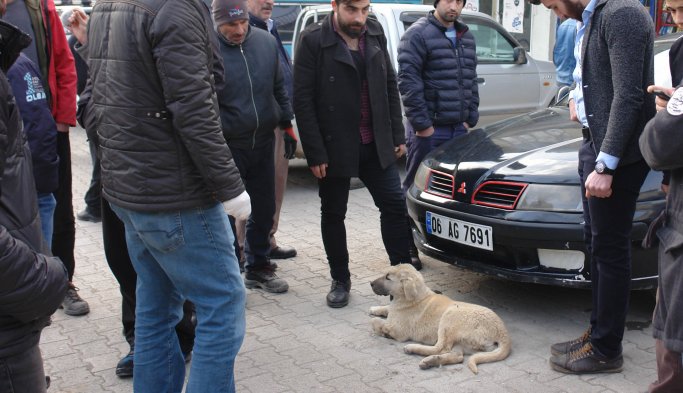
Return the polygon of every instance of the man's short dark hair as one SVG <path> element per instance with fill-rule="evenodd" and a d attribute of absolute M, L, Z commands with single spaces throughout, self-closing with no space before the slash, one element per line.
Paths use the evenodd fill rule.
<path fill-rule="evenodd" d="M 529 3 L 533 5 L 540 5 L 541 3 L 541 1 L 539 0 L 529 0 Z"/>
<path fill-rule="evenodd" d="M 361 0 L 335 0 L 338 5 L 344 4 L 347 5 L 354 3 Z"/>

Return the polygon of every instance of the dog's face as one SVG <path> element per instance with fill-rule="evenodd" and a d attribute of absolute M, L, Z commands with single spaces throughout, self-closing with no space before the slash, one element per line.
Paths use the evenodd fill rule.
<path fill-rule="evenodd" d="M 404 299 L 410 301 L 416 300 L 421 292 L 425 289 L 424 281 L 420 273 L 410 264 L 399 264 L 388 269 L 387 273 L 383 276 L 371 282 L 371 286 L 375 294 L 383 296 L 391 295 L 396 299 Z"/>

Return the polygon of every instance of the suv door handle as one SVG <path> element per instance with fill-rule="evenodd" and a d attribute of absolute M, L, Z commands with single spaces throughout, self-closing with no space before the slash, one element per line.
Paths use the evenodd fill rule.
<path fill-rule="evenodd" d="M 485 81 L 485 79 L 483 78 L 475 78 L 476 83 L 481 84 L 483 84 Z"/>

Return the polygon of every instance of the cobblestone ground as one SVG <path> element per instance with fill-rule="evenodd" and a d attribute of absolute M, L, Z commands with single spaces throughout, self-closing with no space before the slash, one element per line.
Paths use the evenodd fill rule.
<path fill-rule="evenodd" d="M 298 257 L 279 262 L 279 274 L 290 283 L 289 293 L 278 295 L 248 290 L 247 311 L 247 334 L 236 364 L 236 383 L 238 392 L 456 392 L 644 392 L 656 376 L 654 346 L 649 323 L 654 301 L 649 293 L 634 293 L 624 343 L 624 370 L 621 374 L 570 376 L 552 371 L 548 365 L 549 344 L 578 336 L 587 326 L 590 310 L 590 292 L 508 282 L 475 274 L 425 257 L 423 274 L 428 285 L 455 299 L 484 305 L 496 311 L 505 322 L 513 341 L 513 353 L 504 361 L 480 366 L 478 376 L 459 364 L 423 371 L 418 368 L 419 357 L 404 354 L 400 343 L 371 335 L 368 311 L 370 306 L 389 302 L 372 293 L 369 282 L 383 273 L 388 263 L 379 234 L 379 218 L 368 192 L 362 188 L 351 191 L 347 220 L 347 227 L 353 285 L 350 304 L 344 309 L 329 309 L 324 302 L 330 284 L 328 270 L 319 232 L 319 202 L 316 185 L 303 160 L 293 160 L 282 214 L 278 242 L 298 248 Z M 114 373 L 116 362 L 129 351 L 121 332 L 120 313 L 121 299 L 117 284 L 104 259 L 100 224 L 77 221 L 75 282 L 83 298 L 90 302 L 91 314 L 81 317 L 68 317 L 59 309 L 53 317 L 53 324 L 44 331 L 41 343 L 46 371 L 52 378 L 51 392 L 132 392 L 132 379 L 118 379 Z M 74 181 L 74 204 L 76 212 L 84 208 L 83 196 L 90 179 L 90 160 L 84 132 L 78 127 L 71 134 Z"/>

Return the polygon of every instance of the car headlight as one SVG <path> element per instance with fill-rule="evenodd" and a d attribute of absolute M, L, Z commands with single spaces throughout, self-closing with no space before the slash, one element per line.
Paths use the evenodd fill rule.
<path fill-rule="evenodd" d="M 426 188 L 430 173 L 430 169 L 423 163 L 421 163 L 416 173 L 414 180 L 414 184 L 419 190 L 424 191 Z"/>
<path fill-rule="evenodd" d="M 520 198 L 516 208 L 518 210 L 552 211 L 567 212 L 582 212 L 582 207 L 581 190 L 579 186 L 555 185 L 529 184 Z"/>

